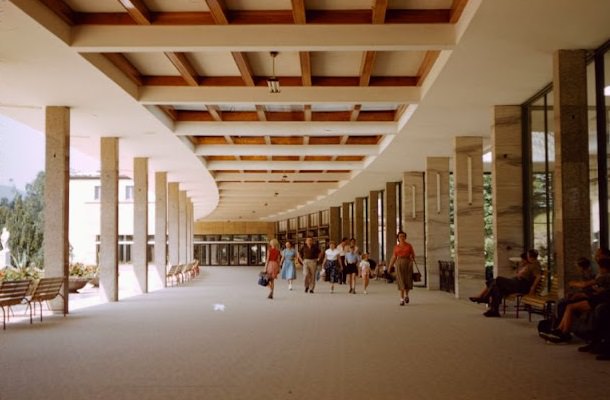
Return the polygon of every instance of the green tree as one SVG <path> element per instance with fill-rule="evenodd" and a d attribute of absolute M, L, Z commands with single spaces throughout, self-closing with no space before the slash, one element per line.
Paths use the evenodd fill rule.
<path fill-rule="evenodd" d="M 10 232 L 9 246 L 11 250 L 12 255 L 21 259 L 26 256 L 28 262 L 38 267 L 42 268 L 44 264 L 43 259 L 44 199 L 44 172 L 40 172 L 32 183 L 26 185 L 26 191 L 25 195 L 18 194 L 11 202 L 6 199 L 0 200 L 0 227 L 6 227 Z"/>

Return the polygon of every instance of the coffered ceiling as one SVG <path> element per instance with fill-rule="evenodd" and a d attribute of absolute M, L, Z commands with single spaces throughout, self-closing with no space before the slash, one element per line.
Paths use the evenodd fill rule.
<path fill-rule="evenodd" d="M 65 65 L 64 75 L 73 74 L 73 85 L 67 76 L 51 76 L 69 92 L 79 93 L 64 104 L 73 106 L 74 127 L 90 130 L 92 137 L 119 135 L 126 154 L 150 157 L 153 168 L 168 171 L 194 201 L 197 217 L 220 220 L 282 218 L 362 195 L 400 176 L 400 171 L 415 166 L 421 170 L 424 155 L 446 155 L 452 136 L 460 134 L 488 134 L 488 120 L 471 116 L 469 107 L 479 99 L 489 107 L 494 91 L 498 101 L 519 101 L 547 80 L 551 71 L 531 78 L 521 74 L 512 86 L 498 78 L 488 79 L 490 66 L 510 68 L 502 53 L 513 54 L 517 42 L 521 57 L 542 47 L 537 37 L 521 38 L 512 21 L 528 9 L 535 15 L 544 15 L 544 10 L 524 0 L 374 0 L 10 0 L 16 8 L 7 11 L 25 15 L 33 39 L 28 43 L 30 54 L 48 54 L 44 65 L 47 71 L 56 63 Z M 528 22 L 520 21 L 523 34 L 558 32 L 558 28 Z M 280 82 L 280 93 L 270 93 L 266 83 L 273 74 Z M 63 98 L 57 91 L 42 97 L 55 104 Z M 586 24 L 573 17 L 573 24 L 586 37 Z M 461 47 L 462 54 L 448 73 L 443 73 Z M 461 42 L 468 29 L 476 33 L 465 46 Z M 16 33 L 25 22 L 14 27 L 16 41 L 27 42 Z M 16 54 L 27 51 L 17 44 L 10 49 Z M 549 41 L 548 48 L 558 45 L 564 40 Z M 460 84 L 487 78 L 484 88 L 479 82 Z M 277 52 L 274 68 L 271 52 Z M 561 18 L 574 13 L 566 9 Z M 45 29 L 32 28 L 32 21 Z M 24 72 L 12 69 L 14 77 Z M 456 129 L 447 137 L 447 128 Z M 93 113 L 104 121 L 90 118 Z"/>

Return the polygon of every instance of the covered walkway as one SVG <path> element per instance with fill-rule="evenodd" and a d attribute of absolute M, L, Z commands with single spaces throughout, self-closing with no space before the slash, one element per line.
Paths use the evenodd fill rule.
<path fill-rule="evenodd" d="M 257 268 L 209 268 L 196 280 L 186 285 L 74 311 L 65 320 L 60 316 L 47 317 L 43 323 L 13 323 L 0 336 L 0 399 L 288 399 L 557 399 L 598 398 L 607 396 L 610 363 L 598 362 L 590 355 L 578 353 L 575 345 L 558 346 L 543 343 L 536 335 L 535 322 L 509 317 L 490 320 L 481 316 L 482 307 L 461 301 L 447 294 L 419 289 L 413 293 L 411 305 L 399 308 L 394 285 L 373 281 L 368 294 L 349 295 L 343 286 L 332 296 L 326 283 L 317 286 L 315 294 L 304 294 L 299 281 L 291 293 L 281 281 L 274 300 L 266 300 L 266 290 L 256 285 Z"/>

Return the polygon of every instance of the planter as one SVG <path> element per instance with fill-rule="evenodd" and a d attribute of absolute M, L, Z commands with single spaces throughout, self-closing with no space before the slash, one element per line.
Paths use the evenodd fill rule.
<path fill-rule="evenodd" d="M 83 288 L 88 282 L 90 278 L 74 277 L 69 277 L 69 292 L 72 293 L 78 293 L 78 290 Z"/>

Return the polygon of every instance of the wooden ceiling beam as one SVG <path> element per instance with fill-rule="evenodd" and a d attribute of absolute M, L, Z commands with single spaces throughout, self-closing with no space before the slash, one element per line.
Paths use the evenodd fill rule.
<path fill-rule="evenodd" d="M 141 0 L 118 0 L 121 4 L 127 11 L 130 16 L 137 24 L 142 25 L 150 25 L 152 22 L 151 13 L 145 3 Z"/>
<path fill-rule="evenodd" d="M 292 0 L 292 12 L 293 20 L 295 24 L 305 24 L 306 22 L 306 17 L 305 0 Z"/>
<path fill-rule="evenodd" d="M 439 56 L 441 51 L 427 51 L 417 73 L 417 86 L 421 86 L 425 80 Z"/>
<path fill-rule="evenodd" d="M 302 86 L 311 86 L 312 84 L 311 62 L 310 57 L 310 52 L 304 51 L 300 52 L 299 53 L 301 72 L 301 82 Z"/>
<path fill-rule="evenodd" d="M 255 86 L 254 82 L 251 68 L 249 63 L 246 57 L 245 53 L 239 52 L 232 52 L 233 57 L 239 70 L 245 85 L 248 86 Z"/>
<path fill-rule="evenodd" d="M 143 77 L 138 70 L 123 54 L 119 53 L 104 53 L 103 55 L 124 74 L 131 80 L 139 86 L 142 86 L 144 83 Z"/>
<path fill-rule="evenodd" d="M 304 112 L 304 121 L 312 121 L 312 107 L 310 104 L 306 104 L 303 106 Z"/>
<path fill-rule="evenodd" d="M 451 23 L 457 23 L 462 14 L 464 9 L 466 6 L 468 2 L 468 0 L 453 0 L 453 1 L 450 12 L 450 17 L 449 22 Z"/>
<path fill-rule="evenodd" d="M 256 110 L 258 117 L 259 121 L 267 121 L 267 117 L 265 107 L 262 105 L 256 105 Z"/>
<path fill-rule="evenodd" d="M 360 76 L 359 85 L 362 86 L 368 86 L 370 82 L 375 60 L 376 56 L 376 51 L 365 51 L 362 56 L 360 72 Z"/>
<path fill-rule="evenodd" d="M 229 22 L 227 15 L 228 15 L 226 6 L 223 0 L 205 0 L 208 7 L 216 24 L 221 25 L 227 25 Z"/>
<path fill-rule="evenodd" d="M 355 122 L 353 121 L 357 121 L 361 110 L 361 104 L 355 104 L 353 107 L 353 108 L 350 115 L 350 121 Z"/>
<path fill-rule="evenodd" d="M 368 85 L 360 85 L 361 78 L 353 76 L 332 76 L 328 77 L 322 76 L 313 76 L 309 82 L 304 81 L 302 77 L 282 77 L 277 77 L 282 87 L 330 86 L 344 87 L 349 86 L 417 86 L 420 76 L 370 76 Z M 197 80 L 200 86 L 206 86 L 210 87 L 217 86 L 242 87 L 247 86 L 267 87 L 267 77 L 257 76 L 252 76 L 250 70 L 249 64 L 246 63 L 244 67 L 246 78 L 251 85 L 245 83 L 243 76 L 221 76 L 207 77 L 197 76 Z M 182 76 L 142 76 L 144 85 L 155 86 L 189 86 Z"/>
<path fill-rule="evenodd" d="M 72 26 L 76 25 L 78 21 L 78 13 L 74 12 L 70 6 L 66 2 L 62 0 L 40 0 L 41 4 L 42 3 L 54 13 L 63 21 L 69 25 Z"/>
<path fill-rule="evenodd" d="M 206 108 L 208 112 L 214 121 L 219 122 L 223 121 L 222 114 L 222 112 L 217 105 L 206 105 Z"/>
<path fill-rule="evenodd" d="M 165 52 L 166 56 L 176 68 L 186 83 L 191 86 L 198 86 L 198 75 L 194 68 L 188 59 L 185 53 Z"/>
<path fill-rule="evenodd" d="M 296 22 L 294 12 L 290 10 L 231 10 L 229 19 L 229 14 L 224 14 L 224 18 L 219 13 L 215 14 L 211 12 L 154 12 L 154 25 L 205 25 L 224 24 L 225 20 L 232 25 L 256 25 L 263 24 L 272 25 L 309 24 L 331 24 L 335 25 L 348 24 L 370 24 L 373 19 L 373 10 L 306 10 L 307 19 L 304 23 Z M 129 14 L 112 12 L 76 12 L 66 9 L 62 0 L 41 0 L 64 20 L 72 25 L 132 25 L 137 24 Z M 385 16 L 385 23 L 394 24 L 429 24 L 450 23 L 453 18 L 457 22 L 464 7 L 450 9 L 438 9 L 434 10 L 414 9 L 387 9 Z M 58 6 L 48 6 L 54 3 Z M 465 0 L 457 0 L 465 3 Z"/>
<path fill-rule="evenodd" d="M 375 0 L 372 9 L 372 24 L 382 24 L 385 22 L 385 18 L 388 5 L 388 0 Z"/>
<path fill-rule="evenodd" d="M 303 121 L 303 118 L 299 119 L 270 119 L 264 122 L 259 120 L 255 113 L 241 112 L 223 112 L 223 123 L 219 124 L 214 121 L 208 112 L 184 111 L 177 111 L 175 133 L 179 135 L 212 136 L 231 134 L 238 131 L 240 135 L 249 136 L 262 136 L 266 135 L 277 136 L 308 135 L 322 136 L 331 134 L 340 136 L 346 134 L 361 136 L 376 134 L 396 134 L 396 125 L 391 123 L 394 119 L 395 111 L 372 111 L 362 112 L 358 106 L 358 115 L 346 112 L 328 113 L 320 116 L 318 112 L 313 112 L 311 121 Z"/>

